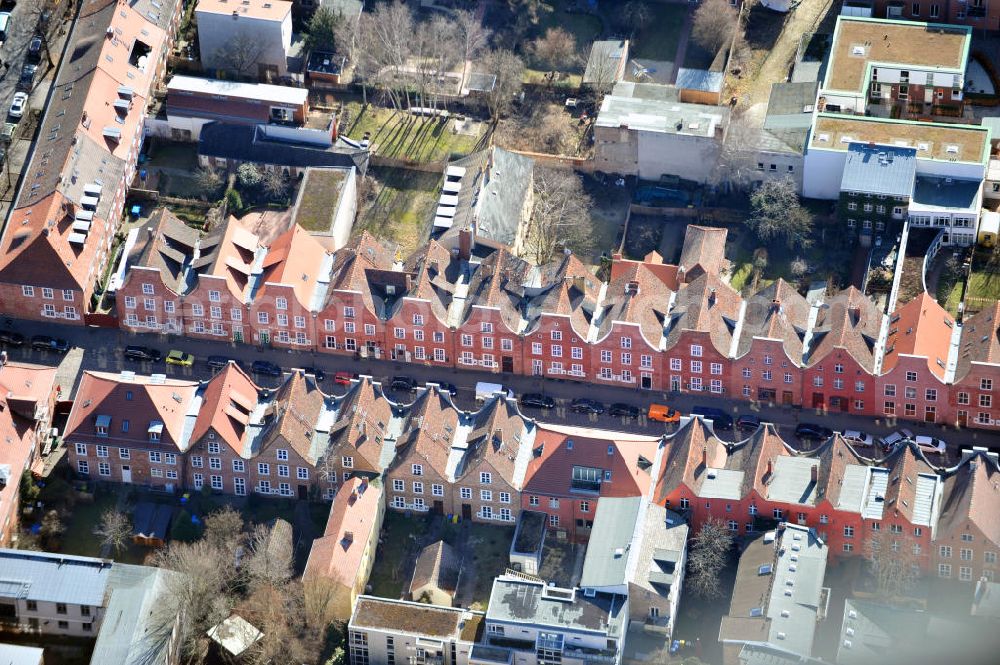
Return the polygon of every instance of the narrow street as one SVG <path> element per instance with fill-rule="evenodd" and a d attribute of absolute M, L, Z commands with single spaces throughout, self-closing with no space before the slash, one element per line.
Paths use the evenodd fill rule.
<path fill-rule="evenodd" d="M 79 379 L 79 369 L 112 372 L 127 370 L 143 373 L 165 373 L 168 377 L 206 380 L 214 374 L 204 360 L 210 355 L 222 355 L 237 361 L 246 369 L 255 360 L 268 360 L 287 370 L 297 367 L 318 367 L 327 374 L 321 389 L 330 394 L 343 394 L 346 388 L 333 384 L 333 374 L 338 371 L 366 374 L 383 381 L 397 375 L 410 376 L 422 383 L 428 381 L 451 382 L 459 388 L 454 401 L 459 408 L 470 410 L 475 409 L 474 388 L 478 381 L 498 382 L 518 394 L 541 392 L 554 398 L 558 406 L 551 410 L 524 409 L 525 414 L 542 421 L 655 435 L 672 432 L 677 425 L 649 421 L 644 415 L 636 419 L 574 413 L 567 408 L 574 398 L 585 396 L 605 403 L 623 402 L 635 405 L 644 412 L 650 403 L 664 403 L 687 414 L 696 405 L 715 406 L 733 414 L 753 413 L 765 421 L 772 422 L 789 443 L 803 450 L 809 449 L 810 444 L 797 442 L 792 433 L 799 422 L 814 422 L 837 430 L 858 429 L 880 437 L 903 425 L 916 433 L 939 436 L 949 444 L 949 460 L 955 459 L 959 448 L 974 445 L 1000 449 L 1000 437 L 996 433 L 915 422 L 897 422 L 839 413 L 823 413 L 812 409 L 781 406 L 762 406 L 706 393 L 701 395 L 677 394 L 546 378 L 441 368 L 383 360 L 360 359 L 349 356 L 275 349 L 262 349 L 255 346 L 154 335 L 134 335 L 114 329 L 70 326 L 49 322 L 14 321 L 12 327 L 29 339 L 34 334 L 49 334 L 67 339 L 75 348 L 66 356 L 31 349 L 29 345 L 8 349 L 9 360 L 55 365 L 65 362 L 59 376 L 63 400 L 72 399 Z M 158 348 L 165 355 L 171 348 L 193 353 L 196 359 L 193 368 L 131 361 L 122 358 L 122 349 L 131 343 Z M 262 387 L 277 387 L 282 380 L 277 377 L 254 376 Z M 389 391 L 388 396 L 403 403 L 411 396 Z M 726 440 L 737 440 L 736 430 L 718 433 Z"/>

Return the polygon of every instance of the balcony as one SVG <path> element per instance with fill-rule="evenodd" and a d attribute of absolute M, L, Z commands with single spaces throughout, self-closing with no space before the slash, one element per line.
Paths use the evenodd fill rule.
<path fill-rule="evenodd" d="M 616 651 L 607 649 L 598 649 L 582 647 L 566 647 L 563 651 L 564 658 L 570 658 L 582 660 L 585 663 L 597 663 L 603 665 L 614 664 L 617 660 L 617 655 Z"/>
<path fill-rule="evenodd" d="M 510 649 L 479 644 L 474 644 L 470 656 L 470 663 L 489 663 L 491 664 L 496 663 L 510 665 L 513 661 L 513 654 Z"/>

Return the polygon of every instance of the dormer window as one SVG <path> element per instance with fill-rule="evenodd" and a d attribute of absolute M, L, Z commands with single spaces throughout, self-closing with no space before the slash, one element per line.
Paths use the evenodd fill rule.
<path fill-rule="evenodd" d="M 95 431 L 98 437 L 108 437 L 108 430 L 111 424 L 111 416 L 107 415 L 98 415 L 95 424 Z"/>
<path fill-rule="evenodd" d="M 154 420 L 150 422 L 148 430 L 149 440 L 152 441 L 159 441 L 161 438 L 163 427 L 163 422 L 158 420 Z"/>

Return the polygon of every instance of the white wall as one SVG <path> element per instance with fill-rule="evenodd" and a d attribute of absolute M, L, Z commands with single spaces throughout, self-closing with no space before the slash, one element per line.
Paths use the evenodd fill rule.
<path fill-rule="evenodd" d="M 357 184 L 356 169 L 352 166 L 345 182 L 335 215 L 333 226 L 334 249 L 339 249 L 346 245 L 350 237 L 357 211 Z"/>
<path fill-rule="evenodd" d="M 290 49 L 292 28 L 290 12 L 284 21 L 270 20 L 263 20 L 243 15 L 234 16 L 196 10 L 201 62 L 206 69 L 225 68 L 224 64 L 215 57 L 216 52 L 236 36 L 245 35 L 266 46 L 258 59 L 258 63 L 276 66 L 280 75 L 285 75 L 287 71 L 286 57 Z M 252 76 L 257 76 L 257 71 L 245 72 Z"/>
<path fill-rule="evenodd" d="M 802 191 L 804 197 L 833 200 L 839 199 L 842 177 L 847 155 L 846 151 L 809 148 L 805 155 Z"/>
<path fill-rule="evenodd" d="M 644 179 L 657 180 L 664 174 L 673 175 L 699 182 L 705 182 L 712 173 L 719 156 L 720 144 L 714 137 L 705 137 L 659 132 L 638 132 L 638 176 Z"/>

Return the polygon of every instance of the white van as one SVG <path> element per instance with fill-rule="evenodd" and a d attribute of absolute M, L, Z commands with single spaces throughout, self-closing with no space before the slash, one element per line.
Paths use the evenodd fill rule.
<path fill-rule="evenodd" d="M 0 12 L 0 42 L 6 41 L 11 28 L 12 15 L 8 12 Z"/>

